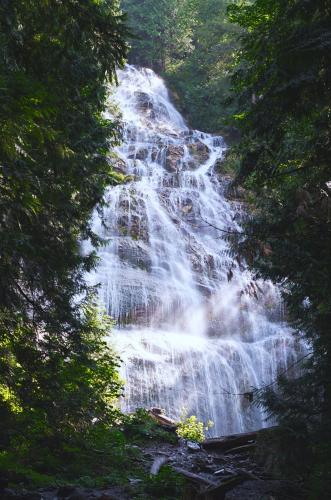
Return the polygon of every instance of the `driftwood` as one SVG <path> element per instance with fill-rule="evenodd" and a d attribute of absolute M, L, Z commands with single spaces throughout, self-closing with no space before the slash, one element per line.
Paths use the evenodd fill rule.
<path fill-rule="evenodd" d="M 192 473 L 180 468 L 174 468 L 174 470 L 181 474 L 194 484 L 197 489 L 197 498 L 204 500 L 224 500 L 226 493 L 230 491 L 242 483 L 248 480 L 262 480 L 260 478 L 249 471 L 242 469 L 237 469 L 233 470 L 233 474 L 220 478 L 218 476 L 217 481 L 212 481 L 200 475 Z M 207 450 L 216 450 L 226 454 L 244 452 L 253 449 L 256 445 L 256 440 L 259 432 L 249 432 L 235 435 L 205 440 L 202 444 L 202 447 Z"/>
<path fill-rule="evenodd" d="M 248 479 L 247 476 L 240 474 L 236 475 L 231 478 L 221 482 L 214 486 L 210 486 L 200 493 L 199 497 L 204 500 L 225 500 L 225 494 L 240 484 Z"/>
<path fill-rule="evenodd" d="M 212 481 L 211 480 L 197 474 L 187 471 L 184 469 L 177 467 L 173 467 L 173 470 L 182 475 L 188 479 L 196 483 L 210 487 L 215 487 L 220 483 Z"/>
<path fill-rule="evenodd" d="M 256 446 L 256 443 L 253 442 L 253 443 L 248 444 L 231 448 L 225 451 L 224 453 L 227 454 L 236 453 L 240 453 L 253 450 Z"/>
<path fill-rule="evenodd" d="M 206 488 L 200 493 L 199 497 L 205 500 L 224 500 L 226 493 L 242 483 L 248 480 L 254 480 L 261 481 L 261 479 L 252 473 L 241 469 L 237 469 L 237 473 L 231 477 L 223 478 L 223 480 L 213 487 L 211 486 Z"/>
<path fill-rule="evenodd" d="M 169 417 L 165 415 L 163 410 L 159 408 L 151 408 L 149 411 L 149 415 L 155 420 L 156 420 L 158 424 L 167 430 L 175 431 L 177 428 L 178 424 L 174 420 Z"/>
<path fill-rule="evenodd" d="M 262 480 L 249 471 L 238 469 L 237 470 L 235 475 L 223 477 L 221 481 L 214 482 L 199 475 L 192 473 L 181 468 L 174 467 L 175 471 L 194 483 L 200 486 L 200 492 L 198 493 L 198 497 L 204 500 L 221 500 L 225 499 L 225 495 L 226 493 L 247 480 Z"/>
<path fill-rule="evenodd" d="M 162 466 L 166 464 L 169 460 L 169 459 L 167 456 L 163 455 L 164 456 L 159 456 L 155 458 L 151 467 L 150 472 L 151 475 L 157 475 L 159 472 Z"/>
<path fill-rule="evenodd" d="M 256 475 L 249 471 L 247 471 L 243 469 L 237 469 L 237 473 L 245 477 L 247 478 L 245 479 L 253 480 L 262 481 L 262 478 Z"/>
<path fill-rule="evenodd" d="M 256 441 L 257 436 L 259 432 L 251 432 L 249 433 L 239 434 L 235 435 L 217 438 L 207 439 L 202 444 L 203 448 L 208 449 L 216 449 L 219 451 L 226 451 L 231 449 L 249 444 L 251 444 Z"/>

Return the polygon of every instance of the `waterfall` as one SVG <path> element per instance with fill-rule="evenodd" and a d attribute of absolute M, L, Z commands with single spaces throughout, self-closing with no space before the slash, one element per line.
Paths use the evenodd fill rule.
<path fill-rule="evenodd" d="M 227 147 L 221 137 L 189 129 L 183 118 L 171 102 L 164 82 L 151 70 L 127 66 L 119 75 L 120 85 L 111 96 L 123 114 L 124 142 L 118 149 L 117 170 L 130 176 L 130 182 L 109 189 L 106 195 L 107 206 L 104 212 L 104 223 L 95 215 L 94 230 L 108 242 L 99 252 L 100 264 L 91 281 L 100 284 L 100 298 L 109 313 L 117 322 L 112 338 L 123 361 L 122 374 L 126 384 L 122 404 L 124 410 L 130 411 L 140 407 L 162 407 L 170 415 L 178 416 L 184 409 L 202 420 L 215 422 L 211 434 L 218 435 L 256 429 L 265 425 L 263 412 L 239 394 L 272 382 L 280 371 L 285 369 L 298 357 L 298 345 L 284 319 L 281 299 L 278 288 L 268 282 L 255 282 L 250 272 L 241 265 L 230 250 L 225 231 L 239 231 L 243 208 L 240 202 L 227 199 L 225 194 L 230 180 L 215 173 L 215 164 L 223 159 Z"/>

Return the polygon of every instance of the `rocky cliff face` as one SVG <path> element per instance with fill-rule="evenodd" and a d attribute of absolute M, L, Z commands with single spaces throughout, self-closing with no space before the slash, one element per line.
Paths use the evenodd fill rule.
<path fill-rule="evenodd" d="M 183 119 L 171 103 L 163 81 L 150 70 L 129 66 L 120 75 L 120 85 L 116 92 L 115 99 L 123 114 L 124 142 L 118 149 L 117 170 L 131 176 L 132 182 L 109 189 L 104 224 L 95 216 L 95 230 L 110 241 L 100 252 L 101 262 L 96 276 L 90 279 L 101 283 L 100 299 L 117 322 L 116 342 L 124 361 L 123 375 L 127 382 L 123 407 L 128 410 L 141 406 L 162 406 L 171 414 L 179 413 L 182 407 L 204 419 L 214 420 L 214 434 L 242 431 L 263 426 L 263 416 L 242 398 L 227 393 L 237 394 L 269 382 L 296 357 L 297 347 L 282 317 L 282 306 L 278 290 L 270 283 L 255 283 L 249 271 L 238 264 L 224 236 L 227 231 L 241 231 L 239 224 L 242 207 L 239 202 L 227 200 L 224 195 L 229 180 L 215 174 L 214 165 L 222 160 L 226 147 L 222 138 L 188 129 Z"/>

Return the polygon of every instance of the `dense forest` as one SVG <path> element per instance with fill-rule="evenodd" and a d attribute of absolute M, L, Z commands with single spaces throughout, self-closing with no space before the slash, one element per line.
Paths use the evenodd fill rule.
<path fill-rule="evenodd" d="M 228 125 L 230 131 L 234 132 L 227 119 L 235 110 L 235 104 L 230 99 L 230 71 L 235 59 L 235 50 L 238 46 L 238 34 L 241 28 L 235 23 L 231 23 L 227 15 L 228 0 L 175 0 L 155 2 L 145 0 L 141 1 L 123 0 L 123 7 L 130 15 L 128 21 L 134 36 L 128 62 L 153 68 L 164 76 L 173 91 L 181 109 L 193 128 L 214 132 L 222 130 Z"/>
<path fill-rule="evenodd" d="M 90 219 L 96 206 L 102 213 L 106 188 L 129 181 L 117 168 L 112 150 L 122 141 L 122 126 L 119 119 L 105 115 L 110 84 L 116 85 L 116 71 L 128 63 L 153 68 L 169 85 L 171 93 L 191 128 L 222 135 L 232 143 L 223 167 L 231 177 L 231 189 L 245 188 L 248 210 L 243 233 L 228 235 L 233 251 L 248 262 L 256 276 L 281 285 L 289 323 L 308 346 L 294 378 L 290 372 L 281 373 L 276 385 L 254 388 L 249 403 L 262 406 L 279 423 L 272 437 L 279 475 L 304 487 L 296 498 L 325 499 L 331 497 L 331 162 L 331 6 L 329 0 L 263 0 L 230 2 L 226 0 L 36 0 L 0 0 L 0 206 L 0 498 L 28 498 L 28 491 L 43 487 L 63 487 L 63 498 L 71 496 L 70 487 L 96 488 L 126 485 L 128 498 L 196 498 L 179 473 L 166 466 L 155 476 L 146 472 L 143 457 L 145 443 L 176 442 L 176 435 L 161 427 L 143 410 L 126 416 L 117 405 L 123 385 L 119 375 L 120 357 L 106 339 L 114 323 L 98 306 L 95 287 L 88 286 L 83 277 L 97 266 L 96 250 L 106 244 L 93 230 Z M 192 418 L 180 424 L 179 437 L 203 441 L 203 425 Z M 90 253 L 82 252 L 82 241 L 94 248 Z"/>

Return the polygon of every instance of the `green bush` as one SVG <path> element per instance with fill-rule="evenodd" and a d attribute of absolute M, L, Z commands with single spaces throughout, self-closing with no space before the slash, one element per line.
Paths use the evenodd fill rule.
<path fill-rule="evenodd" d="M 177 439 L 174 433 L 168 431 L 159 426 L 157 423 L 149 414 L 145 409 L 138 409 L 134 414 L 123 416 L 123 426 L 126 437 L 130 439 L 131 442 L 140 442 L 148 440 L 154 440 L 173 443 L 177 443 Z"/>
<path fill-rule="evenodd" d="M 196 442 L 201 442 L 205 440 L 205 432 L 213 426 L 213 424 L 210 420 L 205 426 L 203 422 L 198 421 L 196 416 L 192 415 L 181 420 L 178 426 L 177 431 L 177 435 L 182 438 L 185 439 Z"/>

